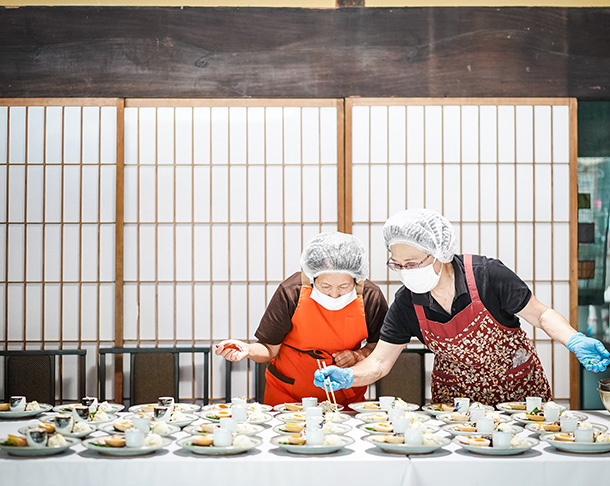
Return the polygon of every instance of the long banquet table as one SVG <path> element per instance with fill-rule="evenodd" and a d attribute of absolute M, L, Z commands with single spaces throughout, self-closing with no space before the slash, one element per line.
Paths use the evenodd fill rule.
<path fill-rule="evenodd" d="M 195 455 L 173 444 L 148 456 L 128 458 L 107 457 L 88 450 L 79 444 L 60 455 L 34 458 L 12 457 L 4 451 L 0 451 L 0 477 L 4 484 L 33 484 L 66 486 L 127 484 L 134 486 L 197 484 L 271 486 L 279 484 L 294 486 L 310 486 L 318 482 L 343 484 L 351 486 L 432 485 L 469 485 L 488 484 L 517 486 L 527 484 L 556 486 L 566 484 L 606 484 L 610 475 L 610 453 L 598 454 L 575 454 L 559 452 L 543 441 L 529 452 L 515 456 L 487 456 L 466 452 L 454 443 L 432 454 L 407 456 L 380 452 L 372 445 L 360 439 L 366 434 L 355 427 L 363 422 L 352 417 L 347 423 L 355 428 L 348 433 L 356 442 L 340 452 L 321 456 L 307 456 L 288 453 L 270 443 L 270 438 L 277 435 L 271 428 L 281 422 L 275 418 L 260 436 L 264 443 L 258 448 L 241 455 L 217 457 Z M 0 440 L 24 425 L 37 423 L 33 420 L 0 420 Z M 605 411 L 585 411 L 591 422 L 604 424 L 610 428 L 610 414 Z M 188 435 L 182 431 L 172 436 L 177 439 Z M 433 419 L 429 423 L 439 425 L 443 423 Z M 521 434 L 530 435 L 527 430 Z"/>

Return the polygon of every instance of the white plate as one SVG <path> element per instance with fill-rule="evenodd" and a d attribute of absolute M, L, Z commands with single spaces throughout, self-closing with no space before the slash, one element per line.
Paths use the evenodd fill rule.
<path fill-rule="evenodd" d="M 207 446 L 198 446 L 192 444 L 193 436 L 184 438 L 178 440 L 177 444 L 184 449 L 200 455 L 230 455 L 241 454 L 259 446 L 262 444 L 262 439 L 255 437 L 250 437 L 252 444 L 246 447 L 241 447 L 229 446 L 225 447 Z"/>
<path fill-rule="evenodd" d="M 191 424 L 199 418 L 196 414 L 183 414 L 186 419 L 178 421 L 171 420 L 167 423 L 181 428 Z M 123 419 L 126 420 L 131 420 L 137 416 L 137 414 L 126 415 Z M 145 413 L 148 415 L 152 417 L 152 413 Z"/>
<path fill-rule="evenodd" d="M 432 416 L 436 416 L 443 413 L 452 413 L 450 412 L 443 411 L 441 410 L 437 410 L 433 409 L 433 405 L 433 404 L 427 404 L 429 405 L 424 405 L 422 408 L 423 411 L 432 415 Z M 434 405 L 438 405 L 439 404 L 435 404 Z"/>
<path fill-rule="evenodd" d="M 273 407 L 269 405 L 256 402 L 252 403 L 247 403 L 247 411 L 254 411 L 269 412 L 273 410 Z M 230 409 L 233 405 L 230 403 L 222 403 L 218 404 L 213 404 L 207 405 L 201 408 L 201 411 L 206 411 L 218 409 Z"/>
<path fill-rule="evenodd" d="M 58 454 L 81 442 L 79 439 L 71 437 L 64 437 L 66 441 L 66 445 L 62 446 L 35 448 L 29 446 L 21 447 L 0 445 L 0 449 L 6 451 L 8 454 L 16 456 L 45 456 Z"/>
<path fill-rule="evenodd" d="M 108 414 L 108 420 L 100 421 L 94 421 L 90 419 L 86 423 L 92 427 L 98 428 L 101 425 L 106 424 L 118 419 L 118 415 L 114 414 Z M 54 420 L 57 413 L 41 418 L 40 420 L 44 422 L 54 423 Z"/>
<path fill-rule="evenodd" d="M 373 427 L 376 423 L 364 423 L 357 426 L 360 430 L 366 433 L 372 435 L 384 435 L 393 433 L 393 429 L 389 429 L 389 431 L 382 431 L 384 432 L 374 430 Z M 438 426 L 427 424 L 423 424 L 422 429 L 424 433 L 435 433 L 441 430 Z M 387 422 L 379 422 L 384 424 L 391 425 Z"/>
<path fill-rule="evenodd" d="M 519 403 L 525 405 L 525 402 L 520 402 L 516 401 L 518 402 L 506 402 L 497 404 L 496 407 L 499 410 L 503 412 L 512 414 L 513 413 L 523 413 L 526 411 L 524 410 L 514 409 L 509 407 L 509 403 Z M 561 405 L 557 404 L 557 409 L 558 407 L 560 411 L 562 411 L 566 410 L 566 407 Z"/>
<path fill-rule="evenodd" d="M 105 437 L 101 437 L 99 438 L 90 438 L 83 441 L 82 443 L 86 448 L 104 455 L 117 456 L 138 456 L 150 454 L 157 450 L 167 447 L 172 441 L 172 439 L 166 437 L 162 437 L 162 444 L 157 446 L 137 447 L 113 447 L 97 445 L 99 440 Z"/>
<path fill-rule="evenodd" d="M 273 407 L 273 411 L 274 410 L 278 412 L 286 412 L 291 413 L 298 412 L 300 411 L 291 411 L 286 408 L 286 403 L 282 403 Z M 300 407 L 302 408 L 302 403 L 300 402 L 287 402 L 288 404 Z M 342 411 L 344 408 L 344 406 L 340 404 L 337 404 L 337 408 L 336 406 L 337 411 Z M 333 409 L 334 408 L 334 404 L 332 404 Z M 324 403 L 328 403 L 327 401 L 325 402 L 321 402 Z M 320 404 L 317 405 L 320 406 Z"/>
<path fill-rule="evenodd" d="M 560 432 L 553 432 L 547 431 L 541 428 L 541 423 L 528 423 L 525 427 L 528 431 L 542 435 L 547 434 L 551 434 L 558 433 Z M 598 431 L 600 432 L 604 432 L 608 430 L 607 426 L 602 424 L 592 423 L 591 425 L 593 426 L 594 432 Z"/>
<path fill-rule="evenodd" d="M 541 440 L 546 442 L 558 450 L 574 453 L 604 453 L 610 451 L 610 442 L 604 443 L 596 443 L 574 442 L 560 441 L 554 439 L 554 433 L 540 435 Z"/>
<path fill-rule="evenodd" d="M 43 403 L 39 403 L 40 409 L 33 411 L 0 411 L 0 419 L 8 419 L 31 418 L 36 417 L 36 416 L 49 411 L 52 409 L 52 405 Z"/>
<path fill-rule="evenodd" d="M 466 423 L 470 420 L 460 421 L 452 420 L 451 413 L 443 413 L 436 415 L 435 419 L 442 421 L 447 424 L 455 424 Z M 494 419 L 496 419 L 500 422 L 508 422 L 510 421 L 515 417 L 511 416 L 512 417 L 502 415 L 498 412 L 493 411 Z"/>
<path fill-rule="evenodd" d="M 366 413 L 359 413 L 354 417 L 366 423 L 370 423 L 383 422 L 388 420 L 388 416 L 386 412 L 370 412 Z M 408 414 L 412 414 L 415 419 L 420 422 L 425 422 L 431 419 L 430 415 L 425 414 L 416 412 L 407 412 Z"/>
<path fill-rule="evenodd" d="M 266 429 L 261 425 L 245 423 L 239 423 L 238 426 L 237 434 L 251 436 L 256 435 L 264 431 Z M 192 435 L 201 435 L 208 434 L 211 432 L 204 432 L 200 430 L 200 425 L 191 425 L 184 428 L 184 432 L 188 433 Z M 208 425 L 214 428 L 218 428 L 221 426 L 217 423 L 208 423 Z"/>
<path fill-rule="evenodd" d="M 250 412 L 246 421 L 247 423 L 259 425 L 266 423 L 272 420 L 274 418 L 271 414 L 263 412 L 257 413 L 256 417 L 250 414 L 252 413 Z M 214 417 L 210 411 L 206 412 L 201 412 L 199 415 L 200 418 L 213 422 L 219 422 L 220 418 Z"/>
<path fill-rule="evenodd" d="M 538 421 L 532 420 L 525 418 L 526 414 L 527 413 L 523 412 L 512 414 L 511 419 L 515 421 L 525 425 L 533 423 L 553 423 L 546 421 Z M 570 414 L 575 417 L 580 421 L 584 421 L 588 419 L 587 415 L 577 412 L 570 411 Z"/>
<path fill-rule="evenodd" d="M 432 445 L 422 445 L 394 444 L 377 441 L 376 436 L 368 435 L 369 436 L 362 437 L 362 439 L 374 445 L 378 448 L 385 452 L 404 454 L 426 454 L 431 453 L 449 444 L 450 444 L 450 439 L 442 437 L 437 437 L 440 443 Z"/>
<path fill-rule="evenodd" d="M 287 435 L 283 435 L 279 436 L 271 437 L 271 443 L 292 453 L 309 455 L 316 454 L 326 454 L 336 452 L 344 448 L 345 447 L 354 443 L 354 439 L 350 437 L 341 435 L 334 436 L 340 438 L 340 444 L 332 445 L 298 445 L 283 443 L 286 439 Z"/>
<path fill-rule="evenodd" d="M 340 423 L 326 423 L 325 426 L 332 424 L 334 430 L 330 431 L 325 431 L 326 434 L 343 435 L 352 430 L 352 427 L 348 425 Z M 292 432 L 288 431 L 284 428 L 286 424 L 281 424 L 274 427 L 273 430 L 274 432 L 285 435 L 290 435 L 297 434 L 297 432 Z M 305 424 L 302 424 L 304 428 L 305 428 Z"/>
<path fill-rule="evenodd" d="M 60 413 L 72 413 L 74 406 L 81 405 L 80 403 L 72 403 L 68 404 L 63 404 L 57 405 L 53 407 L 53 411 Z M 106 413 L 111 413 L 115 414 L 119 412 L 124 409 L 124 405 L 120 404 L 108 403 L 109 409 Z M 102 404 L 98 404 L 98 411 L 100 406 Z"/>
<path fill-rule="evenodd" d="M 115 429 L 113 423 L 106 423 L 97 428 L 102 431 L 111 435 L 121 435 L 125 432 Z M 168 429 L 167 433 L 163 434 L 158 434 L 164 437 L 169 436 L 180 431 L 181 429 L 179 426 L 168 423 Z M 153 433 L 158 433 L 157 431 Z M 151 427 L 152 430 L 152 424 Z"/>
<path fill-rule="evenodd" d="M 447 424 L 441 427 L 441 429 L 450 434 L 454 436 L 460 436 L 458 435 L 469 436 L 474 436 L 491 435 L 491 433 L 485 433 L 473 432 L 461 431 L 457 429 L 458 426 L 464 424 Z M 506 432 L 510 432 L 512 434 L 517 434 L 523 432 L 523 427 L 515 425 L 508 425 Z"/>
<path fill-rule="evenodd" d="M 131 406 L 128 411 L 132 413 L 151 413 L 154 411 L 154 407 L 158 406 L 158 403 L 151 403 L 147 404 L 143 404 Z M 196 404 L 186 403 L 174 403 L 174 411 L 178 411 L 192 413 L 199 411 L 202 407 Z"/>
<path fill-rule="evenodd" d="M 88 424 L 87 423 L 89 430 L 85 432 L 73 433 L 74 432 L 66 433 L 61 433 L 65 437 L 69 437 L 82 439 L 86 437 L 96 430 L 96 428 Z M 26 431 L 29 429 L 38 427 L 38 424 L 31 425 L 25 426 L 17 430 L 23 435 L 26 435 Z"/>
<path fill-rule="evenodd" d="M 351 409 L 359 413 L 376 412 L 381 411 L 380 405 L 380 401 L 367 401 L 361 402 L 352 403 L 348 405 Z M 394 408 L 402 409 L 406 411 L 414 411 L 420 408 L 419 405 L 413 403 L 403 402 L 405 405 L 401 407 L 396 407 Z"/>
<path fill-rule="evenodd" d="M 495 448 L 490 446 L 486 447 L 478 446 L 474 446 L 460 442 L 460 437 L 454 437 L 453 442 L 469 452 L 486 455 L 513 455 L 520 454 L 529 450 L 540 442 L 536 439 L 532 438 L 527 438 L 528 443 L 528 447 L 513 447 L 502 449 L 504 448 Z"/>
<path fill-rule="evenodd" d="M 277 419 L 283 422 L 305 423 L 306 419 L 306 416 L 304 412 L 288 412 L 286 413 L 281 413 L 276 416 Z M 344 413 L 338 412 L 336 416 L 334 416 L 338 419 L 331 422 L 337 423 L 341 423 L 346 421 L 350 419 L 350 416 Z"/>

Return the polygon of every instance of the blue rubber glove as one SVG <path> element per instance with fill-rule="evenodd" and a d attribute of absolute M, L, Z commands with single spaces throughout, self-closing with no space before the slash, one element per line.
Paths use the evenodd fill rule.
<path fill-rule="evenodd" d="M 322 369 L 316 370 L 314 374 L 314 385 L 324 389 L 324 385 L 323 383 L 325 379 L 329 378 L 332 386 L 333 391 L 350 388 L 353 383 L 353 370 L 350 368 L 341 368 L 333 365 Z M 328 385 L 328 379 L 327 381 L 327 387 Z"/>
<path fill-rule="evenodd" d="M 582 365 L 589 371 L 597 372 L 604 371 L 610 363 L 610 353 L 601 342 L 593 338 L 588 337 L 579 332 L 571 337 L 567 342 L 566 346 L 569 351 L 573 352 Z"/>

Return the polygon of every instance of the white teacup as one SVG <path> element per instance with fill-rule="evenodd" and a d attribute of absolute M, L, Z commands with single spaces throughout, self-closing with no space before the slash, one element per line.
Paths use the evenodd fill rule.
<path fill-rule="evenodd" d="M 579 420 L 577 417 L 570 416 L 566 417 L 562 416 L 561 418 L 560 416 L 560 421 L 561 431 L 564 432 L 573 432 L 576 430 Z"/>
<path fill-rule="evenodd" d="M 456 397 L 458 398 L 454 398 L 454 405 L 455 411 L 460 412 L 466 412 L 469 410 L 470 404 L 470 399 L 466 397 Z"/>
<path fill-rule="evenodd" d="M 593 428 L 581 428 L 577 427 L 573 432 L 575 440 L 575 442 L 587 442 L 592 443 L 593 441 L 594 433 Z"/>
<path fill-rule="evenodd" d="M 31 428 L 26 431 L 26 438 L 28 446 L 34 448 L 42 448 L 46 446 L 47 440 L 47 430 L 37 427 L 35 428 Z"/>
<path fill-rule="evenodd" d="M 486 409 L 479 407 L 470 407 L 469 410 L 470 421 L 472 422 L 476 422 L 479 418 L 484 417 L 486 413 Z"/>
<path fill-rule="evenodd" d="M 173 397 L 159 397 L 158 400 L 158 406 L 164 407 L 168 407 L 170 410 L 170 415 L 173 410 L 175 405 L 175 401 Z"/>
<path fill-rule="evenodd" d="M 154 418 L 156 420 L 160 421 L 169 422 L 171 418 L 171 414 L 172 412 L 171 408 L 164 406 L 155 406 L 153 410 Z"/>
<path fill-rule="evenodd" d="M 318 399 L 315 397 L 306 397 L 302 398 L 302 409 L 306 411 L 306 410 L 310 408 L 315 407 L 318 405 Z"/>
<path fill-rule="evenodd" d="M 311 407 L 309 408 L 305 411 L 306 417 L 323 417 L 323 411 L 321 407 Z"/>
<path fill-rule="evenodd" d="M 234 419 L 233 417 L 222 417 L 224 418 L 220 418 L 219 423 L 221 429 L 230 431 L 232 433 L 236 433 L 237 431 L 237 423 Z"/>
<path fill-rule="evenodd" d="M 534 409 L 542 410 L 542 398 L 540 397 L 526 397 L 526 411 L 527 413 L 531 413 Z"/>
<path fill-rule="evenodd" d="M 214 429 L 213 436 L 213 442 L 214 446 L 219 447 L 227 447 L 231 446 L 232 442 L 232 434 L 230 430 L 219 428 Z"/>
<path fill-rule="evenodd" d="M 149 433 L 151 427 L 152 417 L 148 415 L 144 416 L 137 415 L 132 420 L 135 428 L 141 431 L 145 434 Z"/>
<path fill-rule="evenodd" d="M 88 397 L 83 397 L 81 400 L 81 405 L 89 407 L 90 414 L 91 413 L 93 413 L 97 411 L 98 403 L 98 401 L 96 397 L 90 397 L 86 396 Z"/>
<path fill-rule="evenodd" d="M 130 428 L 125 430 L 125 447 L 142 447 L 144 442 L 144 434 L 141 430 L 134 428 Z"/>
<path fill-rule="evenodd" d="M 404 434 L 405 444 L 410 445 L 421 445 L 423 441 L 423 428 L 411 428 L 409 427 L 404 430 Z"/>
<path fill-rule="evenodd" d="M 404 410 L 402 409 L 391 408 L 387 410 L 388 418 L 389 421 L 392 421 L 399 417 L 402 417 L 404 413 Z"/>
<path fill-rule="evenodd" d="M 81 405 L 77 405 L 73 407 L 73 411 L 72 414 L 75 422 L 82 422 L 80 421 L 86 422 L 89 420 L 90 416 L 90 412 L 89 407 Z"/>
<path fill-rule="evenodd" d="M 476 420 L 477 433 L 489 434 L 493 432 L 494 428 L 494 419 L 490 417 L 485 417 L 485 416 L 480 418 Z"/>
<path fill-rule="evenodd" d="M 54 423 L 56 432 L 62 434 L 67 434 L 71 433 L 73 426 L 74 420 L 72 415 L 68 414 L 59 414 L 54 417 Z"/>
<path fill-rule="evenodd" d="M 323 442 L 324 433 L 322 428 L 307 428 L 306 433 L 306 445 L 321 445 Z"/>
<path fill-rule="evenodd" d="M 233 405 L 232 408 L 232 418 L 237 422 L 245 422 L 247 419 L 247 406 L 245 405 Z"/>
<path fill-rule="evenodd" d="M 386 410 L 386 411 L 394 407 L 395 397 L 391 396 L 380 396 L 379 399 L 380 409 L 382 410 Z"/>
<path fill-rule="evenodd" d="M 322 429 L 323 425 L 323 417 L 306 417 L 306 426 L 307 430 L 314 429 Z"/>
<path fill-rule="evenodd" d="M 24 396 L 11 396 L 10 399 L 10 410 L 13 411 L 25 411 L 26 405 L 26 397 Z"/>
<path fill-rule="evenodd" d="M 510 432 L 494 431 L 492 435 L 492 443 L 494 448 L 506 449 L 511 447 L 510 446 L 512 434 Z"/>
<path fill-rule="evenodd" d="M 231 400 L 232 407 L 239 406 L 247 406 L 247 402 L 245 397 L 232 397 Z"/>
<path fill-rule="evenodd" d="M 410 425 L 410 421 L 406 418 L 402 417 L 396 417 L 392 422 L 393 429 L 394 433 L 404 433 Z"/>
<path fill-rule="evenodd" d="M 544 411 L 544 415 L 545 421 L 552 422 L 554 422 L 558 420 L 560 415 L 560 409 L 558 408 L 545 408 Z"/>

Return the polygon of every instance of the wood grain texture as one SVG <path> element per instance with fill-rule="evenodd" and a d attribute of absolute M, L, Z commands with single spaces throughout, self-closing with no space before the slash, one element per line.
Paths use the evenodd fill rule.
<path fill-rule="evenodd" d="M 340 98 L 351 96 L 384 97 L 491 97 L 520 96 L 600 98 L 610 95 L 610 8 L 343 8 L 322 10 L 282 8 L 28 7 L 0 10 L 0 97 L 96 96 L 101 97 L 261 97 Z"/>

